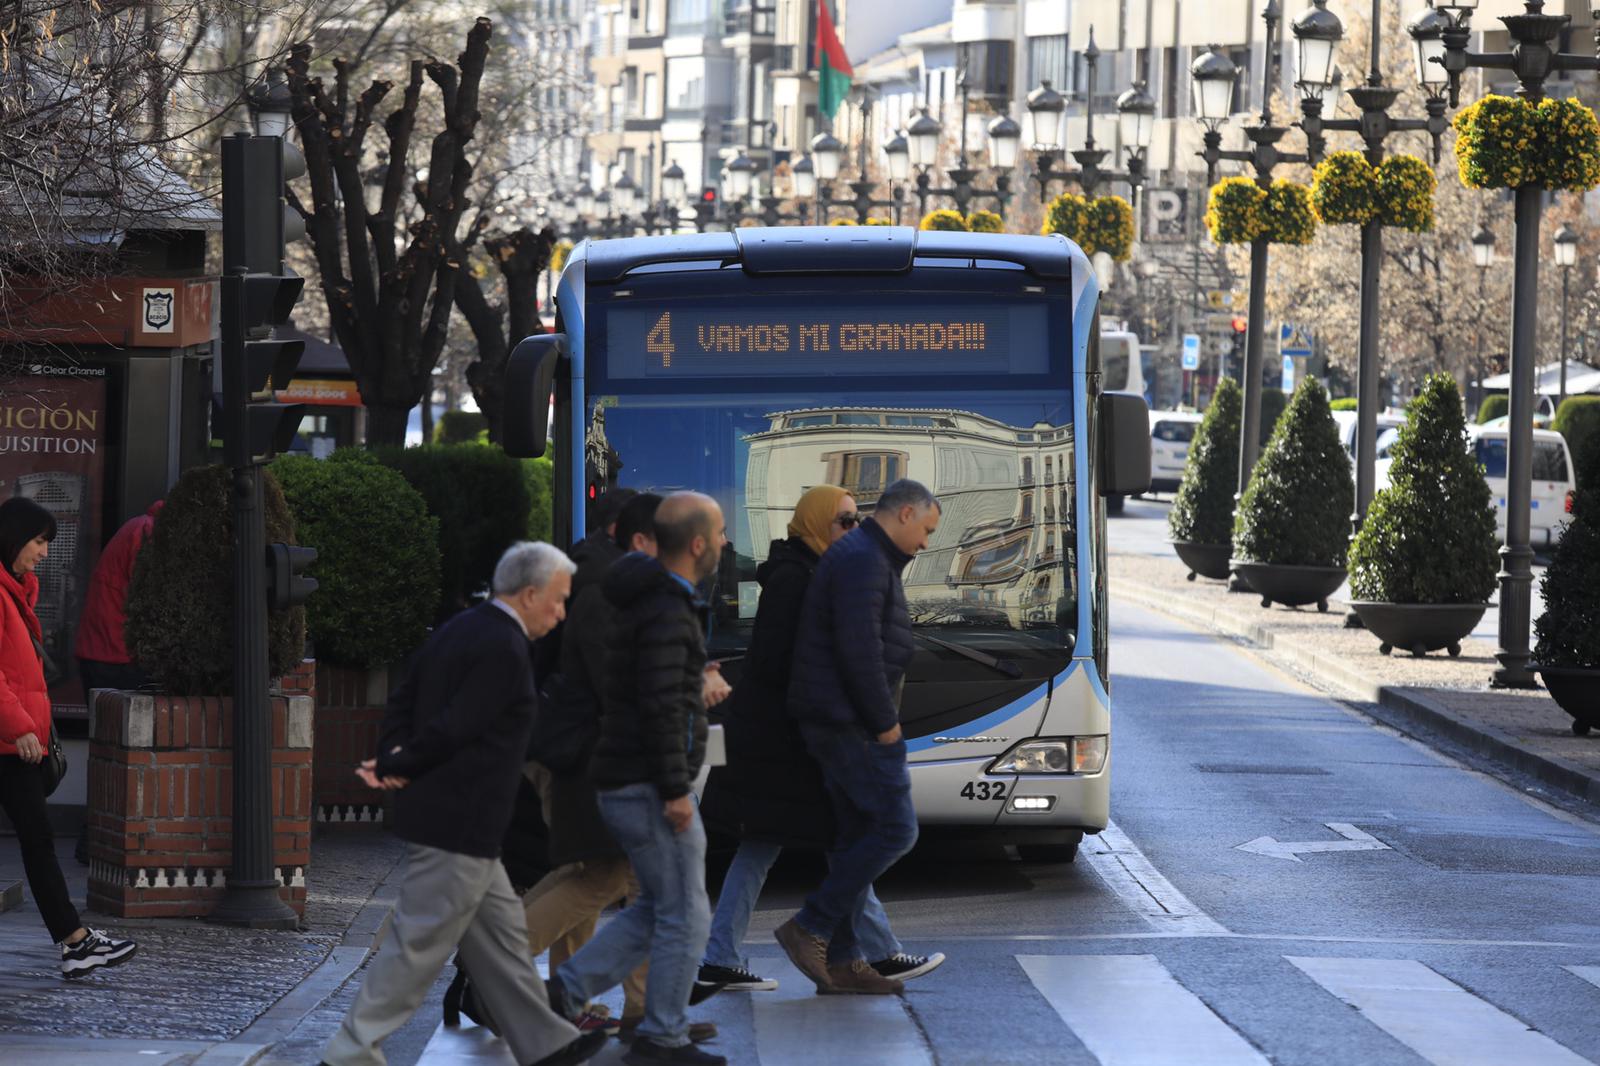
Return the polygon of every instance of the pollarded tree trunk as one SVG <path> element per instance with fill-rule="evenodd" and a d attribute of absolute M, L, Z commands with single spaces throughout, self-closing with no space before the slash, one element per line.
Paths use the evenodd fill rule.
<path fill-rule="evenodd" d="M 556 242 L 555 232 L 548 227 L 537 233 L 524 227 L 507 235 L 487 238 L 483 244 L 501 272 L 505 287 L 504 305 L 490 304 L 478 281 L 465 272 L 455 290 L 456 302 L 472 330 L 478 346 L 478 359 L 468 366 L 466 376 L 478 406 L 487 418 L 490 440 L 499 442 L 503 420 L 503 386 L 505 366 L 511 350 L 524 338 L 540 331 L 536 293 L 539 276 L 547 267 Z"/>
<path fill-rule="evenodd" d="M 335 59 L 335 86 L 330 97 L 320 79 L 309 76 L 310 46 L 295 46 L 288 65 L 295 120 L 306 160 L 311 199 L 307 208 L 291 190 L 292 201 L 305 217 L 334 333 L 350 364 L 368 412 L 368 445 L 403 445 L 407 412 L 426 397 L 445 343 L 459 276 L 458 230 L 470 202 L 467 190 L 473 172 L 466 150 L 479 122 L 478 99 L 493 26 L 481 17 L 467 34 L 466 45 L 455 64 L 413 61 L 401 104 L 380 122 L 389 144 L 377 210 L 367 207 L 366 139 L 378 108 L 394 85 L 378 79 L 352 101 L 352 67 Z M 409 159 L 424 74 L 441 94 L 444 127 L 432 139 L 424 177 L 408 189 Z"/>

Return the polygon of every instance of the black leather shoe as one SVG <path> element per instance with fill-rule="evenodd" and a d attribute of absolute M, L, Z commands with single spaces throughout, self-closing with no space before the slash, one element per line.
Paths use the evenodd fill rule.
<path fill-rule="evenodd" d="M 546 980 L 547 997 L 551 1008 L 557 1015 L 570 1022 L 575 1021 L 580 1012 L 573 1009 L 566 992 L 564 984 L 554 975 Z"/>
<path fill-rule="evenodd" d="M 576 1066 L 587 1061 L 595 1055 L 605 1046 L 608 1036 L 604 1031 L 597 1030 L 583 1034 L 559 1050 L 535 1062 L 531 1066 Z"/>

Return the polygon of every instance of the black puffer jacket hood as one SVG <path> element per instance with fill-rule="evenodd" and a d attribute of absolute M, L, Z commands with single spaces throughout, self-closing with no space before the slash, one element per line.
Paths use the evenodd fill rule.
<path fill-rule="evenodd" d="M 653 557 L 639 552 L 632 552 L 623 556 L 615 562 L 605 576 L 603 588 L 607 599 L 615 608 L 623 608 L 652 592 L 669 591 L 682 591 L 682 584 Z"/>

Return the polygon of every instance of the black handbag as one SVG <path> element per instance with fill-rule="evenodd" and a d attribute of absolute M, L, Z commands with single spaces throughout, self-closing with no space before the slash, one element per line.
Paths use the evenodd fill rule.
<path fill-rule="evenodd" d="M 49 734 L 48 747 L 40 766 L 44 784 L 44 793 L 47 797 L 54 793 L 68 772 L 68 763 L 56 727 L 52 722 Z"/>

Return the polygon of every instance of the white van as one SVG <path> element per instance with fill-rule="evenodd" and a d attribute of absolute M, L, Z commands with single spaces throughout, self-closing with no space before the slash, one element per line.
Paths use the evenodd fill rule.
<path fill-rule="evenodd" d="M 1575 479 L 1565 439 L 1559 432 L 1534 428 L 1533 432 L 1530 532 L 1530 547 L 1552 547 L 1560 538 L 1562 526 L 1569 518 L 1570 498 L 1575 490 Z M 1507 431 L 1503 423 L 1468 427 L 1468 437 L 1477 461 L 1484 470 L 1496 512 L 1497 537 L 1503 544 L 1507 525 L 1506 497 Z M 1388 486 L 1392 449 L 1398 438 L 1397 431 L 1389 430 L 1380 437 L 1375 468 L 1375 487 L 1380 490 Z"/>
<path fill-rule="evenodd" d="M 1332 412 L 1340 438 L 1340 442 L 1353 464 L 1355 459 L 1357 422 L 1358 412 L 1341 410 Z M 1386 431 L 1396 428 L 1405 422 L 1405 412 L 1379 412 L 1375 425 L 1380 442 Z"/>
<path fill-rule="evenodd" d="M 1151 436 L 1151 492 L 1176 492 L 1181 484 L 1188 452 L 1202 417 L 1199 413 L 1175 411 L 1151 411 L 1149 415 Z"/>

